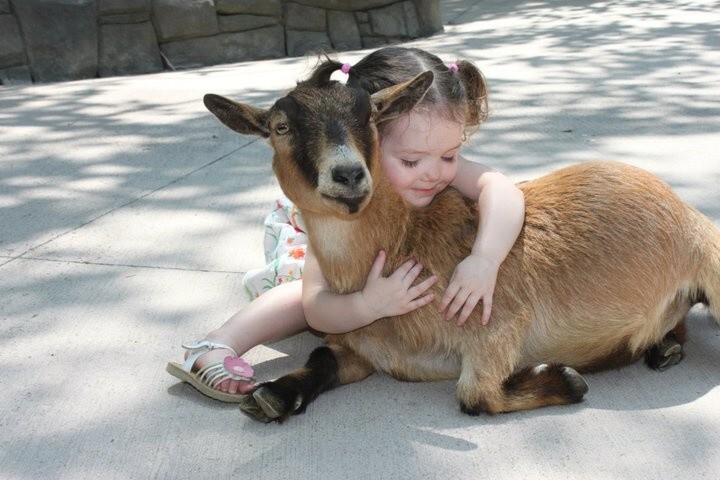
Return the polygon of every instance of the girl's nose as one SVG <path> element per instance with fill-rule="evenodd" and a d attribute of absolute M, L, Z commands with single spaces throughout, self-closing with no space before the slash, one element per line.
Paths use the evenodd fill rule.
<path fill-rule="evenodd" d="M 436 181 L 440 178 L 441 172 L 441 166 L 436 162 L 426 162 L 426 168 L 423 173 L 423 179 L 429 181 Z"/>

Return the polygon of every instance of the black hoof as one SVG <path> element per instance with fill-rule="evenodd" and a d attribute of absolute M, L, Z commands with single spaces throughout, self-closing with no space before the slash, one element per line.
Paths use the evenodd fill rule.
<path fill-rule="evenodd" d="M 582 401 L 583 397 L 589 390 L 589 385 L 582 375 L 581 375 L 574 369 L 570 367 L 564 366 L 562 368 L 562 372 L 568 384 L 570 397 L 573 402 L 578 402 Z"/>
<path fill-rule="evenodd" d="M 646 351 L 645 358 L 645 362 L 651 369 L 663 371 L 679 363 L 683 359 L 682 345 L 670 334 L 659 343 Z"/>
<path fill-rule="evenodd" d="M 279 394 L 274 392 L 266 386 L 262 386 L 254 391 L 252 395 L 259 406 L 267 416 L 273 419 L 278 419 L 298 410 L 302 404 L 302 397 L 298 395 L 292 402 L 288 402 L 288 398 L 284 398 Z"/>
<path fill-rule="evenodd" d="M 262 408 L 258 404 L 255 398 L 251 395 L 247 395 L 239 404 L 239 407 L 242 412 L 254 420 L 264 423 L 268 423 L 274 420 L 274 418 L 267 416 Z"/>
<path fill-rule="evenodd" d="M 277 383 L 269 382 L 258 387 L 252 394 L 247 396 L 240 404 L 241 411 L 255 420 L 265 423 L 273 421 L 283 422 L 292 414 L 302 413 L 302 396 L 289 390 L 283 388 Z"/>

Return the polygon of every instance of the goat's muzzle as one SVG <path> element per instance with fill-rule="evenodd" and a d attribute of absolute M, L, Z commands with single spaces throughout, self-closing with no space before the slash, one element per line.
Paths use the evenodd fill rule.
<path fill-rule="evenodd" d="M 346 206 L 349 214 L 354 214 L 361 210 L 366 204 L 369 197 L 369 192 L 365 194 L 358 196 L 332 196 L 324 194 L 322 196 L 327 200 L 337 203 L 342 204 Z"/>
<path fill-rule="evenodd" d="M 320 168 L 317 191 L 333 210 L 342 215 L 347 214 L 351 215 L 357 213 L 367 205 L 373 189 L 373 183 L 368 169 L 364 162 L 346 157 L 330 157 L 325 166 Z"/>
<path fill-rule="evenodd" d="M 357 187 L 364 180 L 366 173 L 364 166 L 354 165 L 350 166 L 339 166 L 332 169 L 331 173 L 333 181 L 341 185 L 352 189 Z"/>

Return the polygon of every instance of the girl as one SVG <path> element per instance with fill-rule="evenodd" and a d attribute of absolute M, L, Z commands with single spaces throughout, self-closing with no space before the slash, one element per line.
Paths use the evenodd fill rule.
<path fill-rule="evenodd" d="M 372 93 L 407 80 L 424 71 L 432 70 L 435 76 L 433 84 L 421 102 L 410 112 L 378 126 L 381 150 L 381 164 L 393 187 L 409 205 L 419 208 L 427 206 L 439 192 L 451 185 L 478 202 L 480 219 L 478 233 L 471 254 L 458 265 L 437 308 L 447 321 L 457 317 L 456 323 L 461 326 L 482 299 L 482 324 L 489 323 L 494 289 L 499 267 L 516 240 L 524 219 L 524 199 L 521 191 L 503 175 L 461 157 L 458 152 L 467 133 L 478 127 L 487 116 L 487 100 L 484 78 L 472 63 L 464 61 L 447 66 L 438 57 L 419 49 L 391 47 L 375 51 L 353 66 L 328 60 L 317 69 L 341 70 L 348 75 L 347 84 Z M 386 253 L 379 252 L 362 291 L 344 295 L 331 292 L 311 251 L 295 245 L 290 253 L 292 258 L 303 257 L 302 280 L 281 283 L 268 290 L 199 342 L 182 346 L 188 350 L 184 364 L 168 363 L 168 371 L 206 395 L 221 401 L 238 402 L 243 394 L 253 390 L 252 368 L 237 356 L 259 344 L 279 339 L 311 327 L 324 333 L 344 333 L 367 325 L 380 318 L 402 314 L 429 304 L 434 298 L 427 290 L 437 281 L 433 276 L 414 284 L 423 267 L 418 262 L 408 261 L 387 277 L 382 276 Z M 297 211 L 282 202 L 274 213 L 286 212 L 291 231 L 302 230 L 302 223 Z"/>

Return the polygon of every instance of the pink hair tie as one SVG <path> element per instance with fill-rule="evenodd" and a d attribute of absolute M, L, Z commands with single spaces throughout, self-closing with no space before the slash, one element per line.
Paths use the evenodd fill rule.
<path fill-rule="evenodd" d="M 448 69 L 452 72 L 454 73 L 458 72 L 459 68 L 459 67 L 456 63 L 452 63 L 448 65 Z"/>
<path fill-rule="evenodd" d="M 351 64 L 349 63 L 345 63 L 341 66 L 341 70 L 344 74 L 348 74 L 351 68 Z"/>

